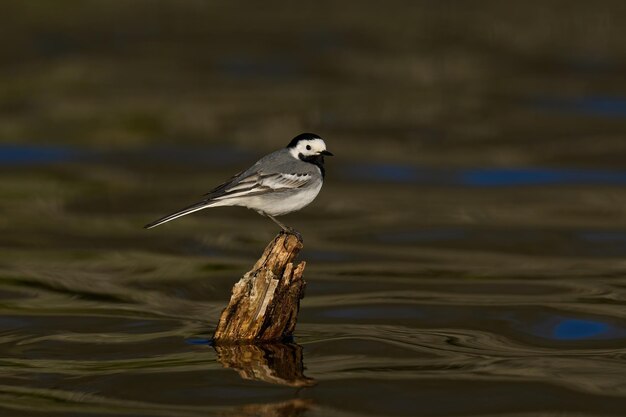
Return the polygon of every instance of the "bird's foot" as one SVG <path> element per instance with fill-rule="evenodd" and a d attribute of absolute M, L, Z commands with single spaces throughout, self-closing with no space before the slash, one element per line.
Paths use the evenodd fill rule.
<path fill-rule="evenodd" d="M 300 242 L 303 242 L 303 238 L 300 232 L 291 227 L 287 226 L 288 227 L 283 228 L 281 232 L 282 233 L 294 235 Z"/>

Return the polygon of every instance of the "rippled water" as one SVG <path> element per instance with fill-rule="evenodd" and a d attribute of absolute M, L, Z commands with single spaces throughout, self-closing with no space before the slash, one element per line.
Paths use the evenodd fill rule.
<path fill-rule="evenodd" d="M 0 6 L 14 14 L 12 62 L 3 62 L 0 131 L 0 415 L 300 416 L 624 415 L 626 408 L 626 187 L 623 57 L 616 2 L 592 10 L 581 6 L 508 9 L 486 2 L 484 11 L 421 4 L 383 11 L 367 2 L 357 15 L 349 4 L 325 10 L 302 9 L 249 16 L 234 8 L 188 1 L 156 11 L 146 3 L 112 9 L 97 1 L 72 9 L 68 22 L 45 7 Z M 327 160 L 327 181 L 318 199 L 302 212 L 282 218 L 304 234 L 307 287 L 294 340 L 282 345 L 213 347 L 209 340 L 235 280 L 248 270 L 277 231 L 272 222 L 242 208 L 212 208 L 146 232 L 142 225 L 186 204 L 304 129 L 319 132 L 337 157 Z M 115 32 L 107 29 L 108 18 L 119 23 Z M 604 22 L 589 30 L 581 21 Z M 204 58 L 196 53 L 201 47 L 211 52 Z"/>
<path fill-rule="evenodd" d="M 5 220 L 1 264 L 1 389 L 4 409 L 25 412 L 97 414 L 204 415 L 209 412 L 243 415 L 291 415 L 306 411 L 307 415 L 446 415 L 507 412 L 619 413 L 624 405 L 626 383 L 624 307 L 626 232 L 603 225 L 567 225 L 578 216 L 596 213 L 595 223 L 605 223 L 614 198 L 625 198 L 617 173 L 526 170 L 506 171 L 411 170 L 415 175 L 389 175 L 397 170 L 371 168 L 362 177 L 363 164 L 331 159 L 328 180 L 320 200 L 300 214 L 286 217 L 304 233 L 308 284 L 296 336 L 296 352 L 259 351 L 250 365 L 248 351 L 238 352 L 223 360 L 208 341 L 234 281 L 248 269 L 275 231 L 272 223 L 244 209 L 215 209 L 151 231 L 139 230 L 142 223 L 185 202 L 171 186 L 158 197 L 157 188 L 136 181 L 128 190 L 100 193 L 100 188 L 77 184 L 80 173 L 89 172 L 91 165 L 76 159 L 70 168 L 56 161 L 43 165 L 40 155 L 65 158 L 65 152 L 27 149 L 23 163 L 42 164 L 12 170 L 13 181 L 1 181 L 6 193 L 13 193 L 9 202 L 25 210 L 13 224 Z M 198 176 L 209 185 L 225 175 L 197 171 L 167 175 L 173 183 Z M 19 180 L 42 189 L 36 197 L 14 185 Z M 137 166 L 132 174 L 147 177 L 154 175 Z M 105 163 L 98 168 L 112 174 L 115 168 Z M 224 173 L 242 164 L 238 161 L 222 169 Z M 264 365 L 279 374 L 258 372 Z M 222 151 L 200 150 L 210 156 Z"/>

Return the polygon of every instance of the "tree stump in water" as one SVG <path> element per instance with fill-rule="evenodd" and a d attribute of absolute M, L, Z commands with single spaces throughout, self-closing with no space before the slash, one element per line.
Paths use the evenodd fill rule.
<path fill-rule="evenodd" d="M 230 302 L 221 315 L 213 339 L 215 343 L 234 342 L 261 342 L 283 340 L 292 336 L 295 328 L 300 300 L 303 296 L 305 285 L 302 275 L 305 267 L 304 261 L 294 267 L 293 261 L 303 246 L 300 238 L 293 234 L 280 232 L 267 247 L 252 269 L 243 276 L 233 287 Z"/>

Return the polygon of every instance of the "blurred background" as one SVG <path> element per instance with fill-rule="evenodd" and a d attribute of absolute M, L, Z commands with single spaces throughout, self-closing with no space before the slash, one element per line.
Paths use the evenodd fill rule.
<path fill-rule="evenodd" d="M 317 2 L 29 0 L 0 3 L 0 357 L 0 407 L 11 415 L 172 415 L 443 416 L 499 414 L 514 415 L 622 415 L 626 405 L 626 308 L 626 4 L 622 1 L 365 1 Z M 263 155 L 286 145 L 296 134 L 310 131 L 322 136 L 335 157 L 327 160 L 326 185 L 312 206 L 281 219 L 304 234 L 307 288 L 295 340 L 294 366 L 318 384 L 304 389 L 244 378 L 225 366 L 208 342 L 234 282 L 248 270 L 277 230 L 272 222 L 242 208 L 212 208 L 146 232 L 141 226 L 190 203 Z"/>

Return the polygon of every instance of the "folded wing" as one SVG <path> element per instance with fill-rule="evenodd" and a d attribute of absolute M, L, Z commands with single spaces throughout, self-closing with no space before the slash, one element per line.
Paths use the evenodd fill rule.
<path fill-rule="evenodd" d="M 152 228 L 194 212 L 216 205 L 227 200 L 242 197 L 261 195 L 267 193 L 297 189 L 307 185 L 314 178 L 309 174 L 295 173 L 291 174 L 277 173 L 266 174 L 257 172 L 243 178 L 239 179 L 237 175 L 206 194 L 204 200 L 173 213 L 144 226 L 146 228 Z"/>
<path fill-rule="evenodd" d="M 240 180 L 235 183 L 226 185 L 215 194 L 211 193 L 207 196 L 213 200 L 221 200 L 246 196 L 260 195 L 271 192 L 291 190 L 297 189 L 305 186 L 313 180 L 312 174 L 292 173 L 288 174 L 282 173 L 255 173 Z"/>

